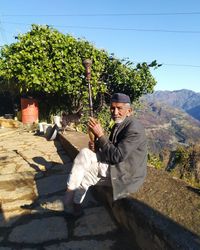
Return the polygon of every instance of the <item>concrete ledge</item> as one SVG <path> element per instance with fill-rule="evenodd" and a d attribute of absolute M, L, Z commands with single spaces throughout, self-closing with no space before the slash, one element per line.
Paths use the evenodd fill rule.
<path fill-rule="evenodd" d="M 72 131 L 66 131 L 65 134 L 59 133 L 58 134 L 58 138 L 61 143 L 63 147 L 66 151 L 71 159 L 73 160 L 76 156 L 78 154 L 79 150 L 85 147 L 88 147 L 88 137 L 86 134 L 78 132 Z"/>
<path fill-rule="evenodd" d="M 106 202 L 112 210 L 113 215 L 120 225 L 127 229 L 133 239 L 133 241 L 137 243 L 140 249 L 190 249 L 194 250 L 200 248 L 200 191 L 189 186 L 182 181 L 173 179 L 168 173 L 149 167 L 147 177 L 143 186 L 139 191 L 128 198 L 117 201 L 113 203 L 112 200 L 112 189 L 105 187 L 96 187 L 97 195 Z M 71 131 L 67 131 L 65 135 L 59 134 L 59 139 L 70 157 L 73 159 L 78 153 L 81 148 L 87 147 L 88 141 L 88 136 L 81 133 Z"/>

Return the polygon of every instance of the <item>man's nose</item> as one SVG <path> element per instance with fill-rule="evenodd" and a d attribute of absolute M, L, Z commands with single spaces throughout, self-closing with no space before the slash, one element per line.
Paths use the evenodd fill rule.
<path fill-rule="evenodd" d="M 114 114 L 117 115 L 118 113 L 118 109 L 116 107 L 114 110 Z"/>

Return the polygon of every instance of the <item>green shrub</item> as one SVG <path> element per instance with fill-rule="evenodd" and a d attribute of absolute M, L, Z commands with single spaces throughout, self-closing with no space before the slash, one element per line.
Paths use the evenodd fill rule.
<path fill-rule="evenodd" d="M 163 162 L 161 161 L 159 157 L 154 154 L 148 153 L 148 164 L 153 166 L 157 169 L 161 169 L 165 166 L 163 166 Z"/>

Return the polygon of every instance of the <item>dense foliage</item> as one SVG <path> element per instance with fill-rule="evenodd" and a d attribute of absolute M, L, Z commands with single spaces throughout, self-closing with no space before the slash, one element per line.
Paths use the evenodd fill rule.
<path fill-rule="evenodd" d="M 196 144 L 197 145 L 192 145 L 188 147 L 180 146 L 177 148 L 173 155 L 173 164 L 171 170 L 174 175 L 184 180 L 185 180 L 191 184 L 199 187 L 200 185 L 200 145 Z"/>
<path fill-rule="evenodd" d="M 99 109 L 99 105 L 103 105 L 111 94 L 116 91 L 127 93 L 130 95 L 132 100 L 136 99 L 143 94 L 152 92 L 156 83 L 150 72 L 150 67 L 155 68 L 159 66 L 155 61 L 148 65 L 147 63 L 137 64 L 134 68 L 132 62 L 115 58 L 114 55 L 109 55 L 106 51 L 97 49 L 90 43 L 83 39 L 76 39 L 68 34 L 64 35 L 51 27 L 47 26 L 32 25 L 32 30 L 24 34 L 20 34 L 16 37 L 17 42 L 10 45 L 6 45 L 1 49 L 0 60 L 0 90 L 9 90 L 16 94 L 20 95 L 24 94 L 33 96 L 42 100 L 44 108 L 50 112 L 55 113 L 60 109 L 64 109 L 72 113 L 84 106 L 88 101 L 88 89 L 85 77 L 85 69 L 82 61 L 87 58 L 92 59 L 91 78 L 92 91 L 95 109 Z"/>

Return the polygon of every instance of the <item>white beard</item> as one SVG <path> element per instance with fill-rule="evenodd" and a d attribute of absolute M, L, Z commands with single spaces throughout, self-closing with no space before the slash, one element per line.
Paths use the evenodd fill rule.
<path fill-rule="evenodd" d="M 114 121 L 117 125 L 118 124 L 122 123 L 125 119 L 126 117 L 122 119 L 117 119 Z"/>

